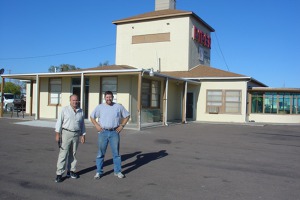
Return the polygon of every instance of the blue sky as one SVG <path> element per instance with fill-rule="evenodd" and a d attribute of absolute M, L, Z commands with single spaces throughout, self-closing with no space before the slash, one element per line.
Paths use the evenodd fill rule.
<path fill-rule="evenodd" d="M 102 0 L 87 0 L 83 1 L 77 0 L 0 0 L 0 68 L 5 68 L 5 74 L 33 73 L 46 72 L 51 65 L 70 64 L 82 68 L 95 67 L 108 60 L 110 65 L 115 63 L 115 51 L 116 27 L 112 21 L 148 12 L 154 11 L 155 0 L 112 0 L 108 1 Z M 216 30 L 212 35 L 211 66 L 220 69 L 252 77 L 261 82 L 271 87 L 279 87 L 300 88 L 299 78 L 300 74 L 300 65 L 298 60 L 300 56 L 300 0 L 254 0 L 250 1 L 236 0 L 177 0 L 177 9 L 194 12 Z"/>

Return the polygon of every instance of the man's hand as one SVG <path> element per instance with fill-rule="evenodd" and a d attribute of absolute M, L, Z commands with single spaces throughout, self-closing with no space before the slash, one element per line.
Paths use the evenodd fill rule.
<path fill-rule="evenodd" d="M 96 128 L 98 132 L 101 132 L 103 130 L 101 126 L 97 124 L 98 125 L 95 125 Z"/>
<path fill-rule="evenodd" d="M 60 137 L 58 132 L 56 132 L 55 138 L 56 142 L 59 142 L 59 137 Z"/>
<path fill-rule="evenodd" d="M 81 138 L 81 143 L 84 144 L 85 142 L 85 135 L 82 135 Z"/>
<path fill-rule="evenodd" d="M 119 125 L 119 126 L 116 130 L 117 133 L 119 133 L 123 130 L 123 126 Z"/>
<path fill-rule="evenodd" d="M 97 131 L 100 132 L 102 131 L 102 127 L 98 124 L 94 118 L 90 117 L 91 121 L 94 125 Z"/>

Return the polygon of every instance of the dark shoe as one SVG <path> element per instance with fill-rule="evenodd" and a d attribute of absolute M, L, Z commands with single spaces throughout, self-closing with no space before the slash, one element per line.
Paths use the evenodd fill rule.
<path fill-rule="evenodd" d="M 66 178 L 70 178 L 71 177 L 70 172 L 71 171 L 67 171 Z"/>
<path fill-rule="evenodd" d="M 75 179 L 79 178 L 78 174 L 76 172 L 70 171 L 70 177 L 74 179 Z"/>
<path fill-rule="evenodd" d="M 57 183 L 63 182 L 62 181 L 62 175 L 57 175 L 55 181 Z"/>

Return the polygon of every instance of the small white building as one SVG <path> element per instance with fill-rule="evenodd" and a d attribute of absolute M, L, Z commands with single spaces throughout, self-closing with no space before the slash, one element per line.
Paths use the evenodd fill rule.
<path fill-rule="evenodd" d="M 66 72 L 54 73 L 13 74 L 1 76 L 4 83 L 5 78 L 27 80 L 31 82 L 27 86 L 27 100 L 26 111 L 31 115 L 35 114 L 35 118 L 56 118 L 62 107 L 69 104 L 69 96 L 76 93 L 80 98 L 80 104 L 87 117 L 98 104 L 103 102 L 103 93 L 109 89 L 114 93 L 115 101 L 124 105 L 130 112 L 131 118 L 129 123 L 134 124 L 139 129 L 145 126 L 159 124 L 166 125 L 171 122 L 178 122 L 186 123 L 187 121 L 234 122 L 240 123 L 255 122 L 282 123 L 300 123 L 300 89 L 274 88 L 269 88 L 264 84 L 251 77 L 214 68 L 210 66 L 211 55 L 210 51 L 212 43 L 210 34 L 215 30 L 192 11 L 177 10 L 175 0 L 156 0 L 155 11 L 114 21 L 113 23 L 117 26 L 116 57 L 115 65 L 92 68 Z"/>

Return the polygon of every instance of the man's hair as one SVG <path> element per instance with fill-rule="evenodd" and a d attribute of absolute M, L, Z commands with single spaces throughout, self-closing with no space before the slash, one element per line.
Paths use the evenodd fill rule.
<path fill-rule="evenodd" d="M 112 95 L 113 98 L 113 93 L 110 91 L 106 91 L 105 93 L 105 97 L 107 95 Z"/>
<path fill-rule="evenodd" d="M 78 95 L 74 94 L 73 94 L 71 95 L 70 96 L 70 101 L 72 97 L 75 96 L 76 96 L 78 100 Z"/>

